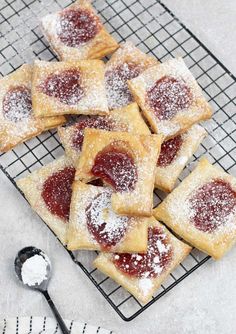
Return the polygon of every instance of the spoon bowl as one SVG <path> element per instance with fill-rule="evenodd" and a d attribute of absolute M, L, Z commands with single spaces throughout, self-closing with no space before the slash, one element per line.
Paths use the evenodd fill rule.
<path fill-rule="evenodd" d="M 14 262 L 16 275 L 23 284 L 32 289 L 40 290 L 42 291 L 46 291 L 47 289 L 48 283 L 51 277 L 51 264 L 49 259 L 47 255 L 41 250 L 35 247 L 31 246 L 23 248 L 19 251 L 16 257 Z M 29 259 L 36 255 L 41 256 L 44 261 L 45 261 L 46 265 L 46 269 L 47 275 L 46 273 L 46 278 L 41 281 L 40 284 L 36 283 L 35 284 L 31 284 L 24 282 L 24 280 L 22 276 L 22 272 L 23 264 Z"/>

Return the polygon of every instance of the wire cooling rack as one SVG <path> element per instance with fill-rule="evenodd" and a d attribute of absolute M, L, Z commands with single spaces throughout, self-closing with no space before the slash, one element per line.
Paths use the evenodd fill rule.
<path fill-rule="evenodd" d="M 159 60 L 163 61 L 171 57 L 182 56 L 203 89 L 214 110 L 213 119 L 204 124 L 209 134 L 182 174 L 180 180 L 189 174 L 195 161 L 204 153 L 210 161 L 219 165 L 226 171 L 236 175 L 236 115 L 235 111 L 236 101 L 236 79 L 227 69 L 173 14 L 161 1 L 153 0 L 138 1 L 134 0 L 95 0 L 93 2 L 107 28 L 119 42 L 129 39 L 145 52 L 156 56 Z M 45 0 L 1 0 L 0 5 L 0 72 L 3 77 L 16 69 L 25 62 L 30 62 L 36 58 L 47 60 L 56 60 L 55 56 L 45 40 L 38 25 L 39 18 L 50 12 L 55 11 L 70 4 L 71 0 L 59 0 L 55 1 Z M 79 258 L 82 262 L 77 261 L 77 254 L 69 252 L 71 256 L 123 320 L 129 321 L 133 319 L 207 261 L 209 257 L 194 249 L 188 257 L 169 277 L 153 297 L 152 301 L 143 306 L 132 296 L 110 279 L 91 266 L 92 260 L 97 254 L 93 252 L 81 252 Z M 16 187 L 15 181 L 63 154 L 63 150 L 57 136 L 56 131 L 49 131 L 17 147 L 13 150 L 0 156 L 0 167 Z M 163 193 L 155 192 L 155 205 L 163 198 Z"/>

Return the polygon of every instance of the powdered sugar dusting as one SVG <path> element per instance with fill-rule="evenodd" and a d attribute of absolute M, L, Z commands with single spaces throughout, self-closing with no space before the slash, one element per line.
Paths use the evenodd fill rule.
<path fill-rule="evenodd" d="M 32 112 L 31 92 L 30 91 L 27 87 L 23 86 L 12 86 L 5 95 L 2 102 L 2 106 L 4 114 L 4 117 L 8 120 L 14 122 L 18 122 L 20 121 L 28 118 Z"/>
<path fill-rule="evenodd" d="M 98 60 L 83 60 L 79 62 L 55 62 L 35 61 L 35 74 L 33 84 L 33 91 L 35 102 L 35 114 L 38 115 L 45 116 L 45 112 L 37 107 L 37 102 L 40 106 L 47 95 L 47 116 L 62 114 L 86 114 L 90 115 L 104 114 L 108 114 L 108 110 L 105 87 L 103 77 L 104 65 L 102 61 Z"/>
<path fill-rule="evenodd" d="M 183 80 L 177 79 L 170 76 L 164 76 L 156 81 L 152 87 L 147 91 L 146 101 L 149 105 L 153 111 L 155 115 L 159 120 L 163 120 L 172 119 L 176 114 L 179 111 L 189 108 L 192 102 L 192 94 L 190 89 Z"/>
<path fill-rule="evenodd" d="M 134 190 L 137 180 L 137 168 L 133 157 L 131 148 L 129 147 L 129 143 L 125 141 L 113 141 L 99 152 L 97 154 L 95 158 L 93 166 L 91 170 L 92 175 L 101 178 L 115 189 L 115 191 L 121 192 L 125 192 Z"/>
<path fill-rule="evenodd" d="M 137 77 L 139 75 L 141 68 L 140 64 L 130 63 L 124 63 L 115 67 L 110 70 L 106 71 L 105 76 L 105 82 L 107 93 L 108 105 L 110 109 L 118 108 L 126 105 L 132 102 L 132 97 L 127 84 L 127 80 Z"/>
<path fill-rule="evenodd" d="M 161 151 L 158 160 L 157 165 L 161 167 L 165 167 L 171 164 L 177 157 L 183 143 L 183 137 L 180 135 L 170 139 L 163 142 L 161 146 Z"/>
<path fill-rule="evenodd" d="M 157 227 L 149 227 L 148 232 L 148 248 L 146 254 L 120 254 L 113 259 L 114 264 L 123 272 L 128 275 L 137 277 L 143 279 L 148 279 L 156 277 L 161 275 L 164 270 L 168 267 L 171 261 L 172 257 L 172 246 L 168 237 L 161 228 Z"/>
<path fill-rule="evenodd" d="M 158 133 L 164 134 L 162 135 L 165 137 L 167 137 L 175 135 L 181 129 L 179 124 L 165 120 L 164 121 L 158 122 L 157 126 L 158 128 Z"/>
<path fill-rule="evenodd" d="M 78 47 L 94 38 L 101 28 L 101 24 L 99 18 L 89 11 L 81 8 L 75 9 L 70 8 L 64 10 L 60 13 L 59 18 L 57 21 L 57 34 L 61 42 L 70 47 Z"/>
<path fill-rule="evenodd" d="M 144 296 L 149 294 L 153 287 L 153 283 L 151 279 L 145 278 L 141 278 L 143 279 L 140 279 L 138 283 L 139 287 L 142 292 L 143 295 L 144 293 Z"/>
<path fill-rule="evenodd" d="M 232 189 L 230 185 L 224 181 L 219 179 L 215 179 L 205 184 L 201 187 L 197 189 L 189 200 L 190 212 L 190 220 L 194 225 L 198 229 L 205 232 L 210 233 L 224 225 L 229 222 L 229 218 L 236 214 L 236 192 Z"/>
<path fill-rule="evenodd" d="M 112 209 L 111 204 L 111 200 L 112 190 L 106 189 L 92 199 L 91 202 L 85 211 L 86 211 L 87 226 L 89 231 L 98 243 L 102 244 L 105 247 L 115 246 L 119 242 L 122 240 L 128 227 L 129 217 L 117 215 Z"/>
<path fill-rule="evenodd" d="M 40 86 L 41 91 L 45 94 L 56 98 L 62 103 L 69 105 L 76 105 L 81 99 L 84 95 L 84 90 L 82 86 L 81 79 L 81 72 L 77 69 L 68 69 L 70 70 L 65 70 L 59 73 L 55 73 L 48 76 L 44 82 Z"/>
<path fill-rule="evenodd" d="M 135 78 L 148 67 L 156 65 L 157 60 L 147 55 L 134 46 L 131 42 L 128 41 L 122 44 L 121 44 L 119 49 L 112 55 L 111 59 L 107 62 L 106 67 L 105 76 L 108 104 L 109 108 L 112 109 L 118 108 L 126 105 L 134 101 L 130 92 L 126 81 Z"/>

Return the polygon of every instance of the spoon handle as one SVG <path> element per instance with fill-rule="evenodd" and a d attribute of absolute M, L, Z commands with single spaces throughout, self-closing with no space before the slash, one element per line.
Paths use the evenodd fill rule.
<path fill-rule="evenodd" d="M 51 299 L 50 294 L 49 296 L 48 291 L 41 291 L 44 296 L 46 299 L 51 309 L 54 314 L 56 319 L 63 334 L 68 334 L 70 333 L 63 320 L 56 307 Z"/>

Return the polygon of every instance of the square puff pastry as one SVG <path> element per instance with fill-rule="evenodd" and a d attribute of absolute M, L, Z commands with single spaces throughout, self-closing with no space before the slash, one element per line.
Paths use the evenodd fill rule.
<path fill-rule="evenodd" d="M 207 159 L 203 158 L 192 173 L 170 194 L 166 198 L 153 212 L 154 216 L 162 221 L 176 233 L 195 247 L 219 260 L 232 246 L 236 240 L 236 179 L 219 168 L 210 164 Z M 201 227 L 192 220 L 196 218 L 204 220 Z M 221 189 L 221 185 L 224 181 L 226 185 L 221 193 L 217 195 L 217 189 Z M 222 210 L 227 213 L 225 217 L 221 217 Z M 215 184 L 214 188 L 210 188 L 207 184 Z M 227 193 L 227 187 L 230 187 L 230 197 Z M 227 210 L 228 204 L 232 208 Z M 220 218 L 217 221 L 217 214 Z M 196 206 L 198 209 L 196 212 Z"/>
<path fill-rule="evenodd" d="M 32 66 L 25 64 L 13 73 L 6 76 L 0 80 L 0 151 L 5 152 L 11 149 L 17 145 L 49 129 L 62 125 L 67 120 L 62 116 L 51 117 L 39 119 L 33 116 L 31 106 L 31 86 Z M 17 102 L 16 98 L 20 99 Z"/>
<path fill-rule="evenodd" d="M 89 129 L 85 129 L 85 135 L 82 150 L 76 172 L 76 179 L 84 182 L 88 182 L 97 178 L 93 176 L 91 171 L 98 153 L 107 148 L 118 143 L 118 151 L 120 147 L 123 152 L 124 148 L 134 161 L 135 167 L 137 171 L 137 180 L 133 189 L 126 191 L 118 191 L 112 194 L 112 207 L 115 212 L 119 214 L 123 214 L 131 216 L 151 216 L 153 201 L 153 193 L 156 162 L 158 158 L 162 140 L 162 136 L 158 135 L 136 135 L 125 132 L 110 132 L 101 130 Z M 121 170 L 121 175 L 125 175 L 126 171 Z M 117 165 L 117 169 L 119 169 L 119 165 Z"/>
<path fill-rule="evenodd" d="M 32 92 L 32 99 L 34 114 L 37 116 L 41 117 L 66 114 L 79 114 L 94 115 L 99 114 L 104 115 L 108 114 L 107 100 L 104 82 L 104 63 L 99 60 L 88 60 L 73 62 L 50 62 L 35 60 L 33 71 Z M 63 100 L 65 93 L 68 97 L 74 88 L 75 92 L 70 98 L 72 102 L 66 102 L 68 99 Z M 50 96 L 43 92 L 44 87 L 50 88 Z M 80 99 L 76 100 L 76 88 L 77 88 L 82 97 Z M 68 87 L 68 83 L 74 74 L 78 83 L 78 87 L 76 87 L 77 82 L 73 78 L 69 84 L 73 87 Z M 57 97 L 61 95 L 61 100 Z M 75 103 L 73 103 L 73 98 L 75 99 Z M 50 83 L 46 83 L 48 79 Z"/>
<path fill-rule="evenodd" d="M 107 32 L 89 1 L 85 0 L 79 0 L 74 3 L 68 7 L 60 11 L 46 16 L 42 18 L 41 25 L 44 35 L 50 44 L 53 50 L 58 56 L 61 60 L 65 61 L 69 60 L 92 59 L 100 59 L 111 53 L 115 51 L 119 46 L 113 37 Z M 82 43 L 77 46 L 73 46 L 67 45 L 62 41 L 58 35 L 58 31 L 60 33 L 61 26 L 60 23 L 60 16 L 71 11 L 83 11 L 89 15 L 89 17 L 94 18 L 94 23 L 97 28 L 97 33 L 90 39 Z M 93 24 L 89 27 L 87 22 L 85 22 L 85 26 L 81 30 L 85 29 L 84 34 L 86 34 L 86 23 L 87 23 L 88 34 L 89 30 Z M 69 36 L 70 39 L 70 32 L 68 32 Z M 66 28 L 65 31 L 66 34 Z"/>
<path fill-rule="evenodd" d="M 109 116 L 95 116 L 89 119 L 89 121 L 94 120 L 94 123 L 84 127 L 93 128 L 99 128 L 105 130 L 110 126 L 109 130 L 114 131 L 125 131 L 133 133 L 142 134 L 150 134 L 150 130 L 144 121 L 140 113 L 138 105 L 135 102 L 129 105 L 122 108 L 118 109 L 111 110 Z M 76 134 L 85 130 L 80 130 L 79 125 L 87 121 L 83 118 L 81 118 L 71 125 L 67 125 L 63 127 L 58 127 L 58 134 L 67 155 L 76 163 L 80 155 L 81 151 L 79 145 L 74 145 L 73 142 L 74 138 L 76 138 Z"/>
<path fill-rule="evenodd" d="M 132 102 L 132 96 L 130 92 L 127 84 L 127 80 L 136 77 L 145 70 L 150 67 L 158 64 L 158 60 L 144 53 L 136 47 L 134 46 L 132 42 L 127 41 L 127 42 L 121 44 L 119 49 L 115 52 L 105 66 L 105 78 L 107 94 L 108 101 L 108 105 L 109 109 L 119 108 L 124 106 Z"/>
<path fill-rule="evenodd" d="M 154 67 L 149 68 L 137 77 L 129 81 L 128 84 L 136 102 L 138 103 L 151 126 L 154 132 L 163 134 L 167 139 L 187 130 L 193 124 L 210 118 L 212 114 L 212 109 L 205 99 L 201 89 L 191 73 L 186 66 L 182 58 L 175 58 L 167 61 Z M 168 119 L 158 119 L 147 100 L 147 92 L 154 87 L 156 82 L 165 78 L 179 82 L 181 88 L 182 84 L 190 94 L 191 96 L 189 107 L 181 110 L 178 110 L 173 116 Z M 160 102 L 166 104 L 168 103 L 167 96 L 173 103 L 180 103 L 184 101 L 185 97 L 181 95 L 181 90 L 179 96 L 174 96 L 179 88 L 175 88 L 175 82 L 172 86 L 170 82 L 170 86 L 163 84 L 160 90 L 167 89 L 165 93 L 166 96 L 160 96 Z M 168 91 L 171 95 L 168 97 Z"/>
<path fill-rule="evenodd" d="M 158 273 L 156 277 L 148 277 L 148 272 L 143 272 L 143 275 L 140 277 L 124 273 L 113 263 L 113 258 L 120 257 L 117 255 L 106 253 L 101 253 L 94 261 L 94 266 L 106 275 L 110 277 L 120 285 L 127 290 L 144 305 L 151 300 L 152 296 L 171 272 L 181 263 L 191 250 L 191 247 L 179 240 L 169 232 L 167 228 L 162 225 L 152 217 L 149 224 L 149 228 L 158 228 L 161 232 L 161 239 L 158 237 L 157 244 L 157 248 L 160 256 L 162 253 L 165 257 L 165 252 L 170 250 L 169 262 L 165 268 L 158 264 L 158 254 L 154 257 L 154 261 L 151 265 L 157 264 L 156 268 Z M 168 242 L 163 245 L 163 240 Z M 139 260 L 137 256 L 135 260 Z M 138 268 L 139 264 L 137 264 L 137 270 Z"/>
<path fill-rule="evenodd" d="M 156 170 L 155 183 L 155 187 L 160 189 L 166 192 L 171 192 L 173 189 L 179 176 L 191 157 L 198 148 L 201 142 L 207 133 L 205 129 L 199 125 L 195 124 L 186 132 L 166 141 L 162 145 L 163 153 L 162 149 L 158 161 L 162 161 L 163 165 L 161 164 L 157 166 Z M 176 140 L 180 143 L 179 150 L 177 146 L 176 150 L 177 150 L 175 155 L 173 155 L 173 160 L 165 165 L 165 153 L 168 154 L 168 150 L 175 151 L 175 145 Z"/>
<path fill-rule="evenodd" d="M 62 157 L 35 171 L 26 177 L 18 180 L 17 185 L 24 194 L 25 197 L 31 206 L 42 219 L 50 228 L 56 235 L 63 244 L 66 244 L 66 237 L 68 225 L 68 222 L 54 214 L 49 211 L 46 205 L 44 200 L 41 195 L 43 188 L 44 182 L 52 175 L 68 167 L 70 168 L 74 168 L 71 160 L 63 156 Z"/>
<path fill-rule="evenodd" d="M 158 135 L 135 135 L 125 132 L 111 132 L 87 128 L 85 131 L 85 135 L 81 154 L 77 166 L 76 175 L 76 179 L 84 182 L 88 182 L 96 178 L 91 171 L 98 153 L 118 143 L 118 150 L 124 150 L 132 157 L 137 173 L 137 179 L 133 189 L 125 191 L 118 191 L 112 194 L 112 207 L 115 212 L 119 214 L 123 214 L 133 216 L 151 216 L 153 203 L 153 194 L 155 171 L 156 164 L 159 154 L 162 140 L 162 136 Z M 121 169 L 120 174 L 124 176 L 126 175 L 126 171 Z M 119 170 L 119 163 L 116 167 L 112 166 L 115 170 Z M 128 174 L 126 178 L 130 178 Z"/>
<path fill-rule="evenodd" d="M 111 189 L 104 187 L 99 187 L 92 185 L 83 183 L 79 181 L 75 181 L 73 185 L 73 193 L 71 202 L 69 226 L 67 236 L 67 248 L 70 250 L 84 249 L 114 252 L 146 252 L 147 248 L 147 230 L 149 218 L 118 216 L 112 210 L 110 201 L 112 193 Z M 90 216 L 90 223 L 100 239 L 100 242 L 96 239 L 87 224 Z M 103 223 L 106 227 L 102 228 Z"/>

